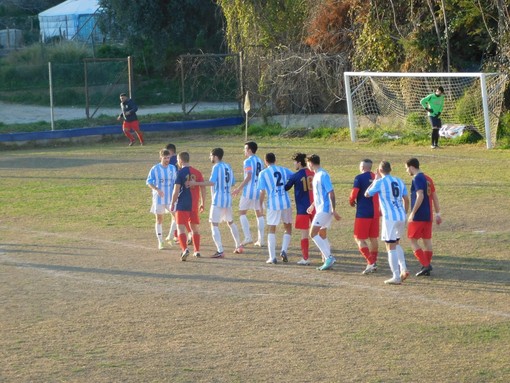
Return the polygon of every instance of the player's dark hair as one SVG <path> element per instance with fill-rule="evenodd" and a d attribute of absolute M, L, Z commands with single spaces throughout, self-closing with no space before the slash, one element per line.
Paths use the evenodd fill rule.
<path fill-rule="evenodd" d="M 298 153 L 300 152 L 296 153 L 292 156 L 292 160 L 293 160 L 301 164 L 301 166 L 306 167 L 306 154 L 304 153 Z"/>
<path fill-rule="evenodd" d="M 274 164 L 276 161 L 276 157 L 274 153 L 270 152 L 265 155 L 265 161 L 269 164 Z"/>
<path fill-rule="evenodd" d="M 166 145 L 166 149 L 170 150 L 174 153 L 176 153 L 176 146 L 174 144 L 170 143 Z"/>
<path fill-rule="evenodd" d="M 221 148 L 215 148 L 211 150 L 211 155 L 216 156 L 217 156 L 219 160 L 222 160 L 224 154 L 224 150 Z"/>
<path fill-rule="evenodd" d="M 307 161 L 315 165 L 320 165 L 320 157 L 316 154 L 312 154 L 307 157 Z"/>
<path fill-rule="evenodd" d="M 256 142 L 252 141 L 247 141 L 249 142 L 245 142 L 245 144 L 251 151 L 254 155 L 257 152 L 258 148 L 258 146 Z"/>
<path fill-rule="evenodd" d="M 420 166 L 419 161 L 417 158 L 412 158 L 406 161 L 406 165 L 409 167 L 411 166 L 417 169 L 419 169 Z"/>
<path fill-rule="evenodd" d="M 178 157 L 182 162 L 187 163 L 189 162 L 190 158 L 190 156 L 188 152 L 180 152 L 178 155 Z"/>
<path fill-rule="evenodd" d="M 439 90 L 443 95 L 444 93 L 444 88 L 442 86 L 438 86 L 436 90 Z"/>
<path fill-rule="evenodd" d="M 384 174 L 389 174 L 391 171 L 392 170 L 390 162 L 386 161 L 381 161 L 380 165 L 379 166 L 383 173 Z"/>
<path fill-rule="evenodd" d="M 127 97 L 127 94 L 126 93 L 122 93 L 118 96 L 121 97 Z"/>

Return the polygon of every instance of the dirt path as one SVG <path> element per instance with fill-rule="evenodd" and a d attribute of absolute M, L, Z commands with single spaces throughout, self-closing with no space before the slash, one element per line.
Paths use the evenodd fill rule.
<path fill-rule="evenodd" d="M 5 124 L 14 124 L 29 123 L 41 121 L 51 122 L 51 111 L 50 107 L 16 104 L 12 104 L 0 102 L 0 111 L 2 111 L 2 118 L 1 122 Z M 54 107 L 54 120 L 66 120 L 81 119 L 86 117 L 85 108 L 65 107 Z M 142 115 L 162 113 L 177 113 L 182 112 L 182 108 L 181 104 L 165 104 L 154 106 L 139 106 L 138 114 Z M 200 103 L 193 109 L 194 111 L 219 110 L 233 109 L 237 108 L 237 103 Z M 120 112 L 119 108 L 101 108 L 96 114 L 96 116 L 103 114 L 110 115 L 116 115 Z M 90 114 L 95 111 L 91 108 Z M 191 105 L 186 108 L 191 108 Z"/>

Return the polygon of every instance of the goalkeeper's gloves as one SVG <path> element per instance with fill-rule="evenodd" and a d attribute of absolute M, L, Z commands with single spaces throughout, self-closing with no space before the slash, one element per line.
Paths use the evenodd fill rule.
<path fill-rule="evenodd" d="M 425 108 L 426 111 L 432 113 L 432 109 L 430 108 Z"/>
<path fill-rule="evenodd" d="M 441 112 L 438 112 L 436 116 L 437 117 L 439 117 L 441 114 Z"/>

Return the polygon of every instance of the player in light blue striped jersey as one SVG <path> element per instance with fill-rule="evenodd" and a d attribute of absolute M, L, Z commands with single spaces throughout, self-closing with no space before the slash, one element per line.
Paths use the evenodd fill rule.
<path fill-rule="evenodd" d="M 340 220 L 341 216 L 336 210 L 336 197 L 330 176 L 325 169 L 321 167 L 320 157 L 315 153 L 307 157 L 307 166 L 309 170 L 315 173 L 312 181 L 313 199 L 313 204 L 306 210 L 311 215 L 315 207 L 315 215 L 312 221 L 310 232 L 310 236 L 319 249 L 322 255 L 323 265 L 318 268 L 318 270 L 327 270 L 331 268 L 335 262 L 335 259 L 331 253 L 331 246 L 327 236 L 327 231 L 331 225 L 332 219 Z"/>
<path fill-rule="evenodd" d="M 284 228 L 284 232 L 280 256 L 283 262 L 288 262 L 287 252 L 291 237 L 292 227 L 292 213 L 290 199 L 285 187 L 289 179 L 293 174 L 290 169 L 276 165 L 276 157 L 273 152 L 265 154 L 265 163 L 268 167 L 261 171 L 259 175 L 258 189 L 260 192 L 260 201 L 262 206 L 264 206 L 264 201 L 267 200 L 267 212 L 266 216 L 268 229 L 268 247 L 269 257 L 266 263 L 277 264 L 276 253 L 276 226 L 283 221 Z"/>
<path fill-rule="evenodd" d="M 374 181 L 370 187 L 365 192 L 365 197 L 371 197 L 378 193 L 379 197 L 380 207 L 382 213 L 381 238 L 386 244 L 389 264 L 392 272 L 392 278 L 385 281 L 386 284 L 398 285 L 402 283 L 409 275 L 406 264 L 404 252 L 399 243 L 400 239 L 404 234 L 406 216 L 409 206 L 409 201 L 408 192 L 404 182 L 399 178 L 390 175 L 391 170 L 391 164 L 387 161 L 382 161 L 379 165 Z"/>
<path fill-rule="evenodd" d="M 175 166 L 170 164 L 171 155 L 170 151 L 166 149 L 162 149 L 160 152 L 160 162 L 152 167 L 149 172 L 146 182 L 147 186 L 152 189 L 152 204 L 150 212 L 154 214 L 156 218 L 155 229 L 158 242 L 158 247 L 160 250 L 164 248 L 164 243 L 162 231 L 163 215 L 171 211 L 170 207 L 173 189 L 176 177 L 177 170 Z"/>
<path fill-rule="evenodd" d="M 264 169 L 264 163 L 256 154 L 258 147 L 257 142 L 249 141 L 244 144 L 244 154 L 246 158 L 243 164 L 244 178 L 240 185 L 231 192 L 234 197 L 242 191 L 239 206 L 240 221 L 244 236 L 243 245 L 247 245 L 253 243 L 248 219 L 246 215 L 248 210 L 254 210 L 257 217 L 258 239 L 255 243 L 256 246 L 265 246 L 264 241 L 264 234 L 265 222 L 260 201 L 260 193 L 257 187 L 260 172 Z"/>
<path fill-rule="evenodd" d="M 221 148 L 215 148 L 211 150 L 210 159 L 213 165 L 209 181 L 199 182 L 193 181 L 189 181 L 189 186 L 199 185 L 211 186 L 212 199 L 209 220 L 211 224 L 212 237 L 217 249 L 216 253 L 211 257 L 216 258 L 224 258 L 224 250 L 221 235 L 219 228 L 219 223 L 225 221 L 228 225 L 235 243 L 235 249 L 233 252 L 239 254 L 243 252 L 243 247 L 241 243 L 237 225 L 233 222 L 231 189 L 235 182 L 234 173 L 231 166 L 227 163 L 223 162 L 224 150 Z"/>

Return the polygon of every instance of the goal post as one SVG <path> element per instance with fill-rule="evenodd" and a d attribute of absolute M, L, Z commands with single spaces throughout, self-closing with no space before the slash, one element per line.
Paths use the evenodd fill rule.
<path fill-rule="evenodd" d="M 445 91 L 445 106 L 441 116 L 443 124 L 464 125 L 476 130 L 486 141 L 486 145 L 488 149 L 492 148 L 496 141 L 497 129 L 502 108 L 504 93 L 507 79 L 507 75 L 499 73 L 409 73 L 387 72 L 344 72 L 344 80 L 350 132 L 352 142 L 357 140 L 356 128 L 374 125 L 381 125 L 408 126 L 417 120 L 425 121 L 426 113 L 421 105 L 420 100 L 429 94 L 433 93 L 438 86 L 442 86 Z"/>

